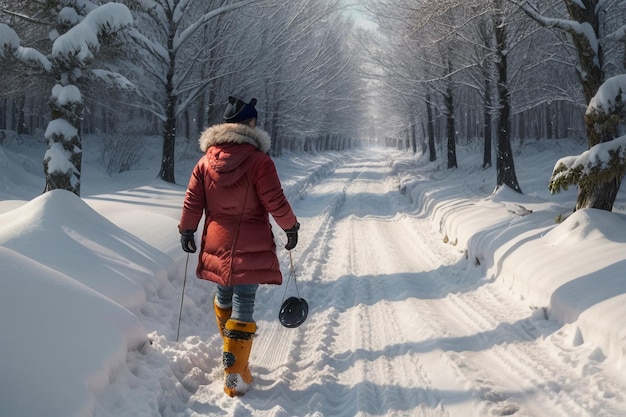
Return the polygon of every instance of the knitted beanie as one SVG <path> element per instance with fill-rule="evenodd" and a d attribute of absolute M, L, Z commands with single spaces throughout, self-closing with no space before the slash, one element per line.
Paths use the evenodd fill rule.
<path fill-rule="evenodd" d="M 229 123 L 244 123 L 248 120 L 257 118 L 257 111 L 255 107 L 257 100 L 256 98 L 252 98 L 248 104 L 234 97 L 230 96 L 229 98 L 229 102 L 225 110 L 223 117 L 224 122 Z"/>

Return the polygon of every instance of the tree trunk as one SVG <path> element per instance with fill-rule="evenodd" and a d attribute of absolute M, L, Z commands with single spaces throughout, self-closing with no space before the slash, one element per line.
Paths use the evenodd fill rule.
<path fill-rule="evenodd" d="M 484 143 L 483 166 L 484 170 L 492 166 L 492 118 L 491 109 L 492 105 L 491 88 L 491 83 L 487 77 L 485 80 L 484 107 L 483 119 Z"/>
<path fill-rule="evenodd" d="M 586 103 L 590 102 L 605 79 L 603 68 L 604 59 L 601 41 L 597 46 L 597 54 L 589 42 L 587 36 L 583 34 L 572 33 L 572 38 L 579 57 L 580 69 L 579 75 Z M 611 211 L 622 181 L 621 177 L 591 186 L 579 186 L 576 209 L 589 208 L 594 208 Z M 600 39 L 600 27 L 599 16 L 595 9 L 599 0 L 586 0 L 582 2 L 585 7 L 580 7 L 579 3 L 569 0 L 565 2 L 570 17 L 579 22 L 586 22 L 590 24 L 597 38 Z M 587 134 L 589 148 L 601 143 L 616 138 L 611 132 L 597 131 L 591 124 L 587 123 Z"/>
<path fill-rule="evenodd" d="M 163 129 L 162 161 L 159 176 L 163 181 L 175 183 L 174 169 L 176 128 L 176 118 L 174 114 L 175 103 L 174 105 L 175 97 L 167 97 L 166 120 Z"/>
<path fill-rule="evenodd" d="M 66 190 L 80 196 L 80 183 L 82 164 L 82 143 L 80 135 L 80 125 L 84 106 L 82 102 L 75 102 L 67 103 L 62 107 L 58 107 L 54 99 L 51 103 L 51 121 L 48 127 L 50 136 L 46 138 L 48 142 L 48 148 L 43 161 L 45 180 L 45 187 L 44 192 L 60 189 Z M 61 149 L 69 156 L 68 160 L 73 166 L 63 172 L 59 169 L 65 161 L 57 161 L 58 154 Z M 74 134 L 68 137 L 67 135 L 74 127 Z"/>
<path fill-rule="evenodd" d="M 454 104 L 452 81 L 448 78 L 446 89 L 446 94 L 444 98 L 446 109 L 447 145 L 447 169 L 458 168 L 456 154 L 456 134 L 455 127 Z"/>
<path fill-rule="evenodd" d="M 503 10 L 499 6 L 494 19 L 494 26 L 496 42 L 496 67 L 498 75 L 498 86 L 497 84 L 499 107 L 497 163 L 496 161 L 497 175 L 497 187 L 505 185 L 520 193 L 522 192 L 517 180 L 516 175 L 510 138 L 510 94 L 508 88 L 508 67 L 507 56 L 506 31 L 503 19 Z"/>
<path fill-rule="evenodd" d="M 604 80 L 603 67 L 603 51 L 601 42 L 597 44 L 597 53 L 590 43 L 586 34 L 582 32 L 578 33 L 573 31 L 570 31 L 579 59 L 580 65 L 580 69 L 578 74 L 581 81 L 583 92 L 587 103 L 589 103 L 598 90 Z M 584 0 L 580 1 L 564 0 L 566 7 L 571 19 L 577 22 L 590 24 L 598 40 L 600 38 L 599 27 L 600 29 L 599 15 L 597 11 L 598 0 Z M 598 143 L 590 143 L 590 147 Z"/>
<path fill-rule="evenodd" d="M 201 94 L 198 100 L 196 110 L 195 123 L 197 132 L 202 133 L 207 125 L 206 124 L 206 120 L 205 116 L 207 113 L 207 109 L 206 98 L 207 94 Z"/>
<path fill-rule="evenodd" d="M 26 130 L 24 105 L 25 107 L 26 99 L 23 95 L 18 98 L 18 110 L 16 132 L 19 134 L 24 134 L 28 133 Z"/>
<path fill-rule="evenodd" d="M 579 188 L 578 196 L 576 206 L 576 210 L 584 208 L 592 208 L 611 211 L 621 184 L 623 177 L 621 177 L 602 183 L 589 185 L 589 186 Z"/>
<path fill-rule="evenodd" d="M 430 98 L 430 94 L 427 94 L 426 98 L 427 114 L 427 123 L 429 154 L 429 161 L 436 161 L 436 153 L 434 131 L 434 122 L 433 117 L 432 106 Z"/>
<path fill-rule="evenodd" d="M 280 156 L 283 150 L 282 146 L 279 142 L 278 137 L 278 109 L 279 108 L 275 107 L 271 117 L 271 122 L 272 130 L 271 128 L 272 148 L 272 156 Z"/>
<path fill-rule="evenodd" d="M 171 183 L 175 183 L 175 150 L 176 128 L 176 116 L 177 98 L 174 92 L 174 86 L 173 81 L 175 70 L 176 55 L 173 50 L 173 43 L 174 33 L 170 33 L 168 40 L 169 60 L 168 72 L 166 78 L 166 98 L 165 121 L 163 128 L 163 137 L 162 160 L 159 176 L 162 180 Z"/>

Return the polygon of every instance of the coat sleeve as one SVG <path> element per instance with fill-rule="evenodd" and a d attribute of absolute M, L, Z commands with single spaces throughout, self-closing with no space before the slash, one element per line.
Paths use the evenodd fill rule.
<path fill-rule="evenodd" d="M 256 171 L 254 179 L 255 186 L 260 200 L 265 208 L 272 216 L 280 227 L 284 230 L 292 228 L 296 223 L 297 219 L 284 193 L 274 164 L 269 156 L 264 156 Z"/>
<path fill-rule="evenodd" d="M 194 168 L 191 175 L 184 200 L 180 222 L 178 227 L 180 232 L 187 230 L 191 230 L 196 231 L 199 223 L 204 213 L 205 205 L 205 194 L 203 166 L 201 161 Z"/>

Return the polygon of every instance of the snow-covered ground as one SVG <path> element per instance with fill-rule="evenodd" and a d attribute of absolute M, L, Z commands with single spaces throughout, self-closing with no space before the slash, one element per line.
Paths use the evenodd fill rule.
<path fill-rule="evenodd" d="M 505 189 L 494 194 L 495 168 L 482 170 L 480 145 L 459 146 L 459 170 L 446 170 L 443 162 L 431 163 L 403 152 L 378 148 L 312 155 L 289 154 L 275 159 L 286 193 L 302 223 L 299 246 L 291 253 L 300 293 L 310 304 L 309 319 L 298 329 L 281 328 L 276 316 L 286 287 L 260 287 L 255 318 L 259 326 L 250 361 L 255 383 L 246 396 L 232 399 L 222 393 L 221 346 L 212 311 L 213 284 L 194 279 L 196 258 L 182 253 L 176 228 L 188 174 L 199 155 L 180 143 L 176 186 L 157 181 L 160 146 L 156 138 L 139 168 L 110 178 L 97 159 L 97 138 L 86 138 L 81 199 L 61 190 L 40 195 L 44 182 L 40 171 L 45 144 L 25 142 L 0 149 L 0 417 L 275 416 L 526 416 L 539 417 L 626 416 L 626 273 L 626 196 L 621 192 L 615 213 L 587 210 L 573 213 L 575 190 L 551 196 L 546 187 L 556 159 L 583 151 L 585 144 L 567 140 L 535 142 L 515 145 L 517 174 L 524 196 Z M 286 279 L 290 272 L 288 253 L 279 253 Z M 185 270 L 187 274 L 179 337 L 176 343 Z M 276 231 L 279 248 L 284 244 L 284 233 Z"/>

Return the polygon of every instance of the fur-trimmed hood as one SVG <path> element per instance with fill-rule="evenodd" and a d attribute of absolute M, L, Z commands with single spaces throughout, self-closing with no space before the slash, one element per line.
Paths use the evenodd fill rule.
<path fill-rule="evenodd" d="M 199 139 L 200 149 L 204 152 L 213 145 L 234 144 L 242 144 L 246 143 L 254 146 L 265 153 L 269 151 L 271 147 L 271 139 L 268 133 L 261 129 L 257 128 L 252 128 L 244 124 L 232 123 L 222 123 L 210 127 L 203 132 Z"/>

